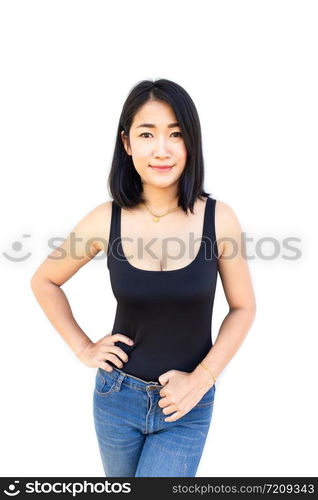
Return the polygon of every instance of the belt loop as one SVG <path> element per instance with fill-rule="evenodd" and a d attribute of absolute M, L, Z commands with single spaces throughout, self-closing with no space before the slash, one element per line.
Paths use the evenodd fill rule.
<path fill-rule="evenodd" d="M 120 391 L 122 382 L 124 380 L 125 376 L 124 374 L 120 372 L 120 373 L 118 372 L 119 374 L 115 383 L 114 387 L 114 391 Z"/>

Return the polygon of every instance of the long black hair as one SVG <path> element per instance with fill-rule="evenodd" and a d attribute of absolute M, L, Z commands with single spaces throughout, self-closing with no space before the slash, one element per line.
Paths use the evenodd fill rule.
<path fill-rule="evenodd" d="M 121 132 L 124 131 L 124 136 L 129 137 L 129 132 L 136 113 L 149 100 L 163 101 L 169 104 L 174 111 L 182 133 L 187 153 L 187 161 L 179 180 L 178 191 L 178 205 L 187 213 L 188 208 L 193 213 L 194 203 L 198 197 L 208 196 L 212 193 L 206 193 L 203 188 L 204 178 L 204 164 L 202 150 L 202 142 L 200 120 L 194 103 L 189 94 L 179 85 L 171 80 L 160 79 L 155 81 L 143 80 L 133 87 L 126 99 L 120 116 L 111 168 L 108 180 L 108 189 L 115 203 L 124 208 L 132 207 L 144 202 L 141 178 L 134 166 L 131 156 L 127 154 L 122 141 Z"/>

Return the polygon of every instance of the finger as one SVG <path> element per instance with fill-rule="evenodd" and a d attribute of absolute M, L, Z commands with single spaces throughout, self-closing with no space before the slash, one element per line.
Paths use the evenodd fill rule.
<path fill-rule="evenodd" d="M 104 369 L 104 370 L 109 372 L 113 371 L 113 368 L 106 362 L 100 361 L 97 366 L 100 368 Z"/>
<path fill-rule="evenodd" d="M 158 403 L 159 407 L 164 408 L 165 408 L 172 404 L 171 403 L 168 399 L 168 398 L 164 397 L 166 398 L 163 398 L 159 399 Z"/>
<path fill-rule="evenodd" d="M 128 355 L 119 347 L 117 346 L 113 346 L 109 347 L 108 345 L 109 352 L 113 352 L 114 353 L 119 357 L 123 360 L 121 361 L 127 362 L 129 358 L 128 359 Z"/>
<path fill-rule="evenodd" d="M 103 353 L 103 354 L 112 352 L 113 353 L 120 357 L 122 361 L 127 362 L 129 358 L 128 357 L 126 353 L 120 348 L 116 346 L 104 345 L 102 346 L 100 346 L 99 353 Z"/>
<path fill-rule="evenodd" d="M 170 416 L 165 418 L 164 421 L 167 422 L 173 422 L 183 417 L 185 412 L 184 412 L 180 410 L 174 413 L 174 414 Z"/>
<path fill-rule="evenodd" d="M 168 396 L 168 394 L 165 389 L 161 389 L 159 392 L 159 395 L 162 397 Z"/>
<path fill-rule="evenodd" d="M 125 343 L 129 345 L 133 345 L 134 343 L 132 339 L 122 334 L 117 333 L 112 335 L 112 340 L 113 338 L 115 342 L 120 341 Z"/>
<path fill-rule="evenodd" d="M 176 404 L 170 404 L 168 402 L 168 406 L 164 407 L 163 412 L 163 414 L 167 415 L 177 411 L 180 411 Z"/>
<path fill-rule="evenodd" d="M 108 352 L 103 354 L 104 358 L 107 358 L 105 359 L 109 360 L 115 364 L 118 368 L 122 368 L 123 366 L 123 364 L 121 360 L 115 355 Z"/>

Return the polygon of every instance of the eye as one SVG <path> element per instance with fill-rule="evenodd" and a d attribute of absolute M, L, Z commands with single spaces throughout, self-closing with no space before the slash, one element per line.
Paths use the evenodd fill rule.
<path fill-rule="evenodd" d="M 150 133 L 146 132 L 143 133 L 139 135 L 141 136 L 138 137 L 142 137 L 146 135 L 151 135 Z M 181 138 L 182 134 L 181 132 L 175 132 L 170 135 L 179 134 L 179 138 L 180 136 Z"/>

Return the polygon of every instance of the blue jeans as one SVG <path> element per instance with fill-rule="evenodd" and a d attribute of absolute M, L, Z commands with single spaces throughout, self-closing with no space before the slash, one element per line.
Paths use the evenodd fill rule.
<path fill-rule="evenodd" d="M 154 381 L 148 382 L 128 374 L 114 367 L 110 373 L 98 367 L 96 375 L 93 400 L 94 421 L 99 449 L 106 477 L 194 477 L 199 464 L 210 425 L 212 415 L 215 391 L 215 384 L 209 389 L 198 403 L 186 414 L 174 422 L 167 422 L 163 420 L 174 413 L 164 415 L 163 410 L 158 404 L 160 398 L 159 391 L 163 386 Z"/>

